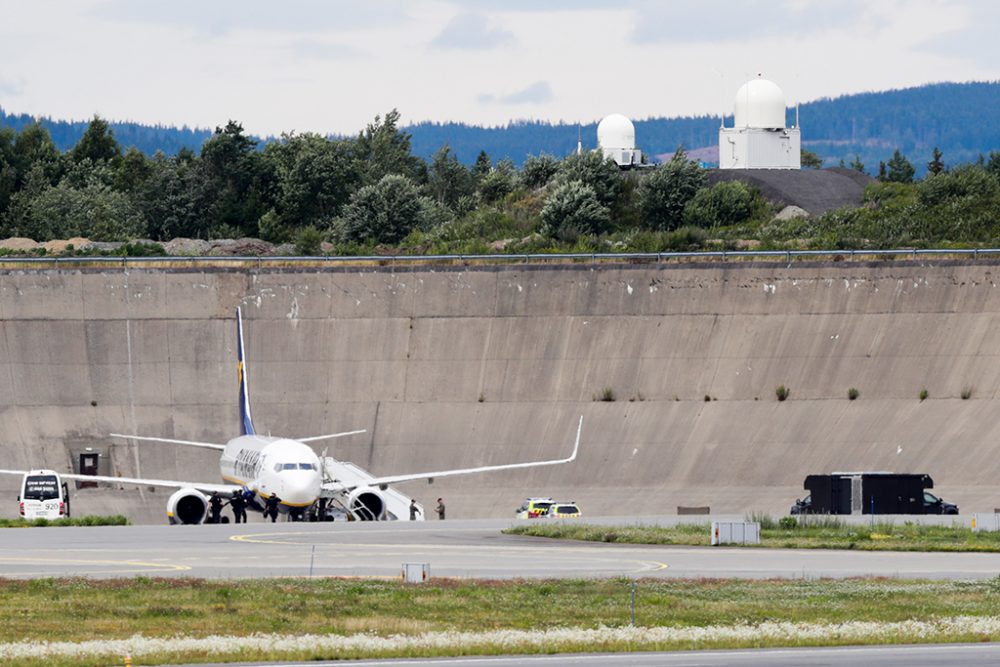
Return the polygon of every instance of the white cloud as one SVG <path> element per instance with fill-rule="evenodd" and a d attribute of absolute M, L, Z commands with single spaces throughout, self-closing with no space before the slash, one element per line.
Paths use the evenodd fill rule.
<path fill-rule="evenodd" d="M 841 0 L 834 2 L 827 0 L 744 0 L 738 3 L 727 0 L 681 0 L 669 2 L 658 2 L 654 0 L 639 0 L 631 4 L 635 10 L 634 36 L 642 42 L 700 42 L 755 41 L 763 37 L 793 38 L 857 24 L 865 19 L 866 0 Z"/>
<path fill-rule="evenodd" d="M 532 104 L 540 104 L 552 101 L 553 97 L 552 89 L 550 85 L 547 81 L 538 81 L 530 85 L 525 88 L 512 93 L 500 95 L 486 94 L 482 94 L 477 98 L 481 103 L 488 104 L 493 104 L 497 103 L 507 105 Z"/>
<path fill-rule="evenodd" d="M 159 25 L 176 25 L 215 35 L 224 34 L 235 29 L 248 29 L 266 31 L 323 32 L 341 32 L 404 23 L 408 17 L 407 11 L 411 4 L 400 0 L 366 0 L 362 2 L 347 0 L 285 0 L 279 3 L 268 0 L 121 0 L 103 0 L 92 8 L 90 13 L 93 17 L 115 21 Z"/>
<path fill-rule="evenodd" d="M 354 47 L 332 42 L 312 39 L 299 39 L 289 43 L 288 48 L 294 55 L 309 58 L 321 60 L 351 60 L 363 57 L 363 52 Z"/>
<path fill-rule="evenodd" d="M 488 20 L 481 14 L 460 14 L 452 19 L 431 43 L 432 47 L 440 49 L 483 50 L 509 45 L 514 41 L 513 35 L 509 31 L 491 26 Z"/>

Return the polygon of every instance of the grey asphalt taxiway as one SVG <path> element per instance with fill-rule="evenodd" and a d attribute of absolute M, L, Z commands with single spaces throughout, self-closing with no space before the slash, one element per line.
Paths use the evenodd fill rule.
<path fill-rule="evenodd" d="M 985 579 L 1000 575 L 1000 554 L 966 553 L 859 552 L 848 551 L 627 545 L 567 541 L 503 535 L 500 530 L 515 523 L 510 520 L 461 520 L 447 521 L 364 523 L 263 523 L 186 526 L 145 526 L 13 529 L 0 531 L 0 577 L 26 578 L 67 576 L 106 577 L 146 575 L 226 578 L 302 576 L 399 577 L 403 562 L 429 563 L 431 576 L 493 579 L 520 578 L 663 577 L 811 578 L 877 576 L 938 579 Z"/>

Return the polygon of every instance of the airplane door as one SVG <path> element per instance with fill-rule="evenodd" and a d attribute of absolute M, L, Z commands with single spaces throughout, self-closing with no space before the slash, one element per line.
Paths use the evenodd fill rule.
<path fill-rule="evenodd" d="M 98 471 L 99 453 L 93 452 L 89 453 L 81 453 L 79 456 L 79 470 L 81 475 L 97 475 Z M 79 488 L 96 487 L 98 486 L 96 482 L 83 481 L 79 483 Z"/>

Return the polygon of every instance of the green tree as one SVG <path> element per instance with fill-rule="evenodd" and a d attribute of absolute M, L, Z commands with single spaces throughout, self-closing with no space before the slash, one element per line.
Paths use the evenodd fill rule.
<path fill-rule="evenodd" d="M 474 191 L 474 181 L 473 176 L 465 166 L 459 161 L 446 143 L 433 157 L 428 174 L 428 186 L 431 194 L 437 202 L 455 210 L 458 202 L 462 197 L 471 195 Z"/>
<path fill-rule="evenodd" d="M 40 162 L 32 167 L 25 179 L 23 186 L 12 195 L 3 216 L 0 226 L 0 237 L 24 237 L 41 240 L 36 234 L 44 234 L 46 230 L 36 230 L 32 212 L 35 199 L 47 190 L 52 187 L 44 164 Z"/>
<path fill-rule="evenodd" d="M 477 182 L 489 174 L 492 169 L 492 162 L 485 150 L 481 150 L 477 157 L 472 169 L 472 175 Z"/>
<path fill-rule="evenodd" d="M 14 154 L 14 145 L 16 134 L 12 128 L 0 128 L 0 218 L 1 220 L 17 187 L 17 169 Z"/>
<path fill-rule="evenodd" d="M 376 184 L 363 187 L 353 194 L 343 213 L 343 233 L 347 241 L 393 244 L 398 243 L 419 225 L 422 211 L 419 189 L 408 177 L 389 173 Z"/>
<path fill-rule="evenodd" d="M 196 177 L 196 198 L 201 218 L 201 227 L 198 231 L 198 236 L 205 236 L 213 229 L 231 229 L 243 234 L 257 233 L 257 222 L 270 206 L 263 195 L 269 184 L 262 182 L 263 173 L 260 154 L 256 150 L 257 141 L 245 135 L 242 125 L 231 119 L 224 128 L 217 127 L 214 134 L 203 144 Z"/>
<path fill-rule="evenodd" d="M 526 186 L 533 189 L 542 187 L 548 184 L 551 179 L 555 176 L 559 168 L 559 161 L 553 156 L 543 152 L 537 156 L 531 155 L 528 156 L 522 166 L 521 174 L 521 178 Z"/>
<path fill-rule="evenodd" d="M 592 189 L 601 205 L 609 208 L 614 205 L 622 190 L 622 181 L 621 170 L 613 160 L 605 159 L 602 153 L 598 151 L 590 151 L 580 154 L 573 154 L 566 158 L 560 163 L 557 179 L 561 186 L 573 181 L 578 181 L 588 186 Z"/>
<path fill-rule="evenodd" d="M 994 151 L 990 151 L 987 163 L 986 164 L 986 170 L 995 177 L 1000 178 L 1000 152 Z"/>
<path fill-rule="evenodd" d="M 804 149 L 800 149 L 800 158 L 802 168 L 819 169 L 823 168 L 823 158 L 818 154 L 803 148 Z"/>
<path fill-rule="evenodd" d="M 71 160 L 78 163 L 85 159 L 89 159 L 95 164 L 100 161 L 111 162 L 121 157 L 121 148 L 114 136 L 109 124 L 96 114 L 89 124 L 87 129 L 79 141 L 69 153 Z"/>
<path fill-rule="evenodd" d="M 280 217 L 273 208 L 267 211 L 258 221 L 258 234 L 261 239 L 272 243 L 279 244 L 287 242 L 291 237 L 291 229 L 281 221 Z"/>
<path fill-rule="evenodd" d="M 490 203 L 499 201 L 515 190 L 517 183 L 517 174 L 516 169 L 510 160 L 502 160 L 488 174 L 481 179 L 478 191 L 483 201 Z"/>
<path fill-rule="evenodd" d="M 684 220 L 686 224 L 703 228 L 714 228 L 720 226 L 727 226 L 744 222 L 753 217 L 757 206 L 757 196 L 746 184 L 738 181 L 725 181 L 716 184 L 709 188 L 701 188 L 686 205 L 684 211 Z"/>
<path fill-rule="evenodd" d="M 145 154 L 133 146 L 128 149 L 118 164 L 114 178 L 114 189 L 124 192 L 131 193 L 139 191 L 150 175 L 151 171 L 150 161 Z"/>
<path fill-rule="evenodd" d="M 322 254 L 322 247 L 323 235 L 319 230 L 312 226 L 308 226 L 299 230 L 295 238 L 295 251 L 298 256 L 316 256 Z"/>
<path fill-rule="evenodd" d="M 542 225 L 541 234 L 570 241 L 578 234 L 600 234 L 610 230 L 610 213 L 608 208 L 601 203 L 593 187 L 579 180 L 564 182 L 556 186 L 546 200 L 541 212 Z"/>
<path fill-rule="evenodd" d="M 885 180 L 889 182 L 906 183 L 912 183 L 915 172 L 915 168 L 897 148 L 892 157 L 887 164 L 887 173 Z"/>
<path fill-rule="evenodd" d="M 197 166 L 196 159 L 188 156 L 168 157 L 158 151 L 148 163 L 148 173 L 138 188 L 130 193 L 131 200 L 142 213 L 147 222 L 148 235 L 155 240 L 164 241 L 180 237 L 189 238 L 207 236 L 207 227 L 201 214 L 201 207 L 198 200 L 202 190 L 201 172 Z"/>
<path fill-rule="evenodd" d="M 358 137 L 355 143 L 357 155 L 364 173 L 363 184 L 372 184 L 380 181 L 387 174 L 398 174 L 406 176 L 416 183 L 421 184 L 427 181 L 426 166 L 423 160 L 411 155 L 411 135 L 398 128 L 400 113 L 394 108 L 383 117 L 377 116 Z"/>
<path fill-rule="evenodd" d="M 306 133 L 301 135 L 285 134 L 280 142 L 272 142 L 265 149 L 263 155 L 264 166 L 263 173 L 274 178 L 274 209 L 281 222 L 291 230 L 311 226 L 323 228 L 329 225 L 330 220 L 339 215 L 352 194 L 361 186 L 361 175 L 353 148 L 353 141 L 331 140 L 316 134 Z"/>
<path fill-rule="evenodd" d="M 675 229 L 681 225 L 685 206 L 705 184 L 707 177 L 705 171 L 694 161 L 688 159 L 683 149 L 678 149 L 670 161 L 653 169 L 638 185 L 638 199 L 642 226 L 649 229 L 664 231 Z"/>
<path fill-rule="evenodd" d="M 60 155 L 48 132 L 38 121 L 22 128 L 18 133 L 14 142 L 12 158 L 16 173 L 16 189 L 20 189 L 25 186 L 29 173 L 38 167 L 45 176 L 51 186 L 57 183 L 61 175 L 62 169 Z"/>
<path fill-rule="evenodd" d="M 866 173 L 865 166 L 858 154 L 855 154 L 854 158 L 850 164 L 850 168 L 861 173 Z"/>
<path fill-rule="evenodd" d="M 31 200 L 27 217 L 21 222 L 28 227 L 18 230 L 19 234 L 41 241 L 59 238 L 64 239 L 81 236 L 97 241 L 126 241 L 145 236 L 145 222 L 141 214 L 131 203 L 126 195 L 96 183 L 77 189 L 65 181 L 56 186 L 47 188 Z"/>
<path fill-rule="evenodd" d="M 934 175 L 938 175 L 945 171 L 945 166 L 942 160 L 943 155 L 937 146 L 933 148 L 932 159 L 927 165 L 929 174 Z"/>

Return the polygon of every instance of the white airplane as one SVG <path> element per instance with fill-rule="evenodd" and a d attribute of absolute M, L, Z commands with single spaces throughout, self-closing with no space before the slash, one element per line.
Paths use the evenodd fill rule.
<path fill-rule="evenodd" d="M 347 463 L 324 457 L 323 461 L 306 443 L 364 433 L 360 430 L 294 439 L 258 435 L 253 425 L 244 352 L 241 310 L 237 308 L 237 343 L 239 394 L 240 435 L 222 444 L 132 435 L 110 434 L 116 438 L 206 448 L 220 451 L 220 474 L 225 483 L 213 483 L 73 474 L 61 474 L 62 479 L 157 486 L 177 489 L 167 501 L 167 516 L 171 524 L 199 524 L 205 521 L 209 507 L 209 494 L 217 493 L 226 501 L 235 493 L 244 496 L 249 507 L 261 511 L 269 498 L 277 495 L 279 511 L 299 514 L 314 505 L 335 506 L 354 520 L 383 520 L 390 516 L 384 494 L 391 484 L 409 481 L 567 463 L 574 461 L 578 451 L 582 428 L 581 416 L 572 453 L 568 458 L 378 477 Z M 24 475 L 26 471 L 0 470 L 0 474 Z"/>

